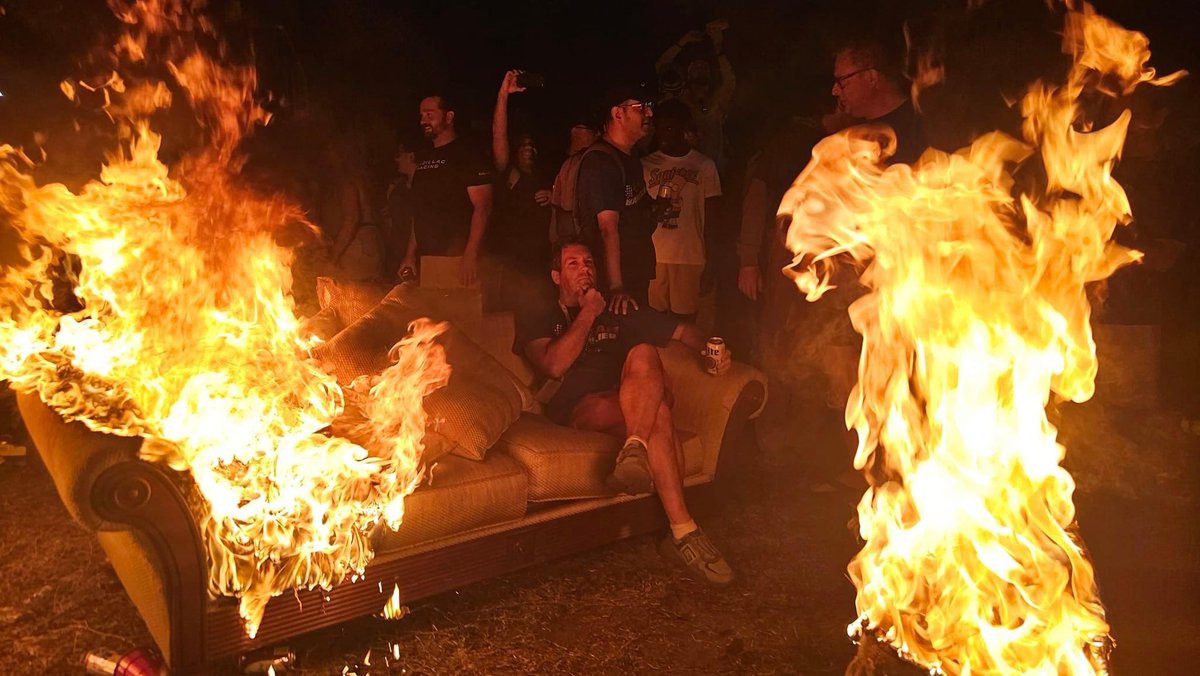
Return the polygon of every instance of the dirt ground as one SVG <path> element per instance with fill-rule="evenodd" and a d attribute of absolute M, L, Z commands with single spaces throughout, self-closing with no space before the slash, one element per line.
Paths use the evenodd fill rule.
<path fill-rule="evenodd" d="M 540 673 L 586 674 L 626 672 L 844 674 L 856 651 L 844 632 L 853 615 L 853 590 L 844 567 L 858 546 L 849 525 L 859 490 L 814 475 L 812 458 L 833 446 L 818 435 L 789 458 L 754 458 L 735 476 L 725 507 L 702 521 L 741 575 L 732 588 L 713 590 L 684 579 L 658 557 L 653 537 L 636 538 L 414 604 L 409 618 L 391 622 L 369 617 L 293 641 L 304 674 L 342 674 L 345 667 L 360 674 Z M 1078 497 L 1083 535 L 1093 556 L 1117 643 L 1113 666 L 1117 674 L 1167 674 L 1200 658 L 1200 582 L 1196 438 L 1180 431 L 1178 417 L 1165 412 L 1114 415 L 1104 411 L 1069 415 L 1060 422 L 1073 455 L 1090 458 L 1078 472 L 1088 492 Z M 24 464 L 0 464 L 0 674 L 80 674 L 82 656 L 89 650 L 150 645 L 151 640 L 94 538 L 70 521 L 43 467 L 32 457 Z M 234 663 L 214 665 L 213 674 L 240 674 Z M 1126 463 L 1130 452 L 1136 464 L 1120 472 L 1110 462 Z M 1099 425 L 1118 416 L 1121 424 Z"/>

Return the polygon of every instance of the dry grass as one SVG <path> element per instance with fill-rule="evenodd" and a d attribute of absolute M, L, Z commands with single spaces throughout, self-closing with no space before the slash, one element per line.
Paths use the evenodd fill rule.
<path fill-rule="evenodd" d="M 399 621 L 365 618 L 292 641 L 304 674 L 340 674 L 345 666 L 362 674 L 548 673 L 581 674 L 629 672 L 842 674 L 855 654 L 844 629 L 853 616 L 853 591 L 843 570 L 857 546 L 848 526 L 858 491 L 840 487 L 815 492 L 810 461 L 799 454 L 788 461 L 754 462 L 734 482 L 725 508 L 701 521 L 738 569 L 740 580 L 728 589 L 710 589 L 683 578 L 657 556 L 654 538 L 636 538 L 414 604 L 411 616 Z M 23 466 L 0 464 L 0 674 L 79 674 L 83 653 L 103 646 L 120 649 L 152 643 L 93 536 L 70 522 L 43 467 L 33 458 Z M 1165 413 L 1122 421 L 1121 428 L 1134 445 L 1160 444 L 1148 455 L 1158 466 L 1119 486 L 1117 496 L 1131 489 L 1170 493 L 1169 499 L 1127 503 L 1163 524 L 1161 537 L 1142 528 L 1139 515 L 1123 502 L 1092 515 L 1081 509 L 1086 538 L 1093 548 L 1101 578 L 1146 588 L 1105 590 L 1120 643 L 1116 657 L 1126 659 L 1123 673 L 1148 673 L 1163 636 L 1192 635 L 1197 628 L 1195 569 L 1200 561 L 1194 550 L 1200 538 L 1180 537 L 1180 528 L 1195 527 L 1195 450 L 1189 437 L 1164 433 Z M 1087 420 L 1065 422 L 1075 450 L 1086 443 Z M 1124 542 L 1135 535 L 1147 539 L 1134 557 Z M 213 666 L 213 674 L 240 673 L 232 662 Z M 1157 590 L 1149 580 L 1180 580 L 1176 588 Z M 1166 607 L 1182 598 L 1192 604 L 1178 612 Z M 1096 499 L 1110 500 L 1100 486 Z M 1162 626 L 1179 629 L 1164 635 Z"/>

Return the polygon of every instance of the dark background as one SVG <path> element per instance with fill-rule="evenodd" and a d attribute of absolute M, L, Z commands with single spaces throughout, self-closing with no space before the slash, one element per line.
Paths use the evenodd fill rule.
<path fill-rule="evenodd" d="M 1018 95 L 1026 82 L 1054 67 L 1059 23 L 1040 0 L 993 0 L 968 16 L 965 0 L 764 1 L 616 0 L 601 3 L 540 0 L 434 2 L 274 0 L 209 3 L 236 55 L 255 59 L 263 87 L 285 98 L 277 126 L 285 128 L 288 115 L 317 110 L 339 127 L 367 125 L 416 136 L 416 103 L 425 92 L 447 90 L 459 100 L 473 128 L 485 132 L 495 91 L 506 68 L 517 67 L 545 74 L 547 87 L 514 100 L 514 125 L 533 128 L 551 152 L 564 143 L 567 118 L 588 107 L 598 91 L 615 79 L 654 83 L 653 63 L 659 54 L 686 32 L 720 16 L 730 20 L 725 46 L 738 78 L 737 98 L 728 123 L 733 157 L 740 160 L 758 147 L 778 120 L 795 112 L 812 113 L 830 104 L 830 47 L 848 35 L 874 34 L 902 45 L 901 26 L 908 20 L 918 41 L 938 39 L 948 44 L 948 85 L 963 91 L 951 107 L 956 117 L 986 119 L 1005 107 L 998 93 Z M 71 109 L 58 90 L 59 80 L 83 74 L 85 56 L 110 42 L 116 23 L 103 1 L 8 0 L 0 22 L 0 133 L 5 140 L 28 145 L 32 131 L 49 129 Z M 1107 0 L 1097 3 L 1102 13 L 1151 36 L 1155 63 L 1163 72 L 1198 64 L 1195 35 L 1200 26 L 1200 9 L 1193 3 Z"/>

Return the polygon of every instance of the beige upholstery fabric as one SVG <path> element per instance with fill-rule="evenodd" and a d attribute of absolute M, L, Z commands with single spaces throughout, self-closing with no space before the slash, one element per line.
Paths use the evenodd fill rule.
<path fill-rule="evenodd" d="M 515 318 L 512 312 L 497 312 L 484 315 L 480 344 L 518 378 L 521 383 L 528 388 L 532 388 L 536 380 L 536 374 L 524 358 L 512 352 L 512 348 L 515 338 Z"/>
<path fill-rule="evenodd" d="M 348 326 L 368 312 L 385 297 L 393 285 L 366 281 L 342 281 L 327 277 L 318 277 L 316 281 L 318 302 L 322 310 L 331 309 L 342 327 Z"/>
<path fill-rule="evenodd" d="M 612 495 L 604 481 L 611 472 L 622 440 L 609 435 L 559 426 L 539 415 L 525 414 L 502 436 L 495 448 L 510 455 L 525 468 L 529 478 L 529 500 L 534 501 L 591 498 Z M 705 451 L 696 434 L 681 430 L 679 434 L 685 457 L 685 477 L 697 473 L 703 465 Z"/>
<path fill-rule="evenodd" d="M 429 416 L 425 442 L 433 451 L 440 444 L 456 455 L 480 460 L 524 410 L 532 406 L 533 397 L 515 376 L 462 332 L 452 327 L 438 340 L 446 349 L 447 358 L 452 368 L 449 385 L 430 394 L 425 401 L 425 409 Z"/>
<path fill-rule="evenodd" d="M 405 499 L 403 523 L 396 532 L 381 527 L 373 539 L 377 556 L 396 549 L 441 537 L 517 519 L 525 514 L 527 502 L 527 476 L 518 463 L 501 453 L 492 452 L 485 461 L 475 461 L 448 455 L 437 462 L 421 487 Z"/>
<path fill-rule="evenodd" d="M 399 298 L 407 304 L 420 308 L 426 316 L 437 321 L 448 321 L 462 330 L 473 339 L 478 340 L 481 335 L 482 299 L 480 291 L 476 289 L 462 288 L 445 289 L 420 287 L 413 285 L 403 285 L 393 289 L 389 296 Z"/>
<path fill-rule="evenodd" d="M 324 369 L 335 376 L 340 384 L 347 385 L 359 376 L 378 373 L 389 365 L 388 354 L 392 346 L 407 335 L 409 324 L 421 316 L 420 311 L 403 303 L 398 299 L 389 297 L 382 301 L 327 342 L 316 347 L 313 351 L 314 357 L 322 363 Z"/>
<path fill-rule="evenodd" d="M 422 256 L 420 260 L 420 285 L 425 288 L 436 288 L 443 289 L 464 288 L 460 280 L 459 272 L 462 256 Z M 479 289 L 478 280 L 472 288 Z"/>
<path fill-rule="evenodd" d="M 316 314 L 303 320 L 300 325 L 298 332 L 301 337 L 307 339 L 315 337 L 323 341 L 328 341 L 345 327 L 339 318 L 334 307 L 326 307 Z"/>
<path fill-rule="evenodd" d="M 727 372 L 718 376 L 710 375 L 701 367 L 698 355 L 680 343 L 674 342 L 667 347 L 659 350 L 676 403 L 672 409 L 676 428 L 694 431 L 699 437 L 705 452 L 700 472 L 711 475 L 715 473 L 721 445 L 730 414 L 743 390 L 754 381 L 766 388 L 766 378 L 761 372 L 745 364 L 734 362 Z M 750 417 L 756 417 L 761 411 L 761 406 Z"/>
<path fill-rule="evenodd" d="M 150 541 L 138 531 L 122 531 L 104 532 L 97 532 L 97 537 L 128 596 L 133 602 L 163 655 L 170 655 L 171 628 L 168 601 L 170 596 L 163 568 Z"/>
<path fill-rule="evenodd" d="M 426 437 L 426 458 L 438 457 L 448 452 L 479 460 L 523 410 L 532 406 L 533 397 L 515 376 L 456 327 L 449 326 L 437 341 L 443 347 L 452 370 L 449 384 L 426 397 L 424 404 L 428 418 Z M 409 322 L 425 314 L 418 304 L 409 302 L 413 295 L 403 287 L 398 287 L 373 309 L 329 341 L 314 349 L 314 356 L 345 386 L 361 375 L 379 373 L 389 364 L 387 355 L 391 347 L 407 334 Z"/>
<path fill-rule="evenodd" d="M 141 438 L 114 436 L 92 431 L 80 422 L 66 423 L 60 415 L 43 403 L 37 394 L 17 393 L 17 402 L 28 432 L 53 481 L 63 503 L 73 518 L 86 527 L 99 530 L 126 529 L 124 524 L 113 524 L 101 518 L 92 508 L 92 491 L 97 478 L 106 470 L 118 463 L 135 460 L 142 442 Z"/>

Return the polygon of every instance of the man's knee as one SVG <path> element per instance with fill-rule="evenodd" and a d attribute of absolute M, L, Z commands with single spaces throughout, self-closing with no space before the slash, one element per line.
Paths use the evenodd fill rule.
<path fill-rule="evenodd" d="M 635 346 L 628 352 L 624 366 L 625 373 L 636 372 L 662 372 L 662 366 L 661 359 L 656 348 L 649 344 L 643 343 Z"/>

